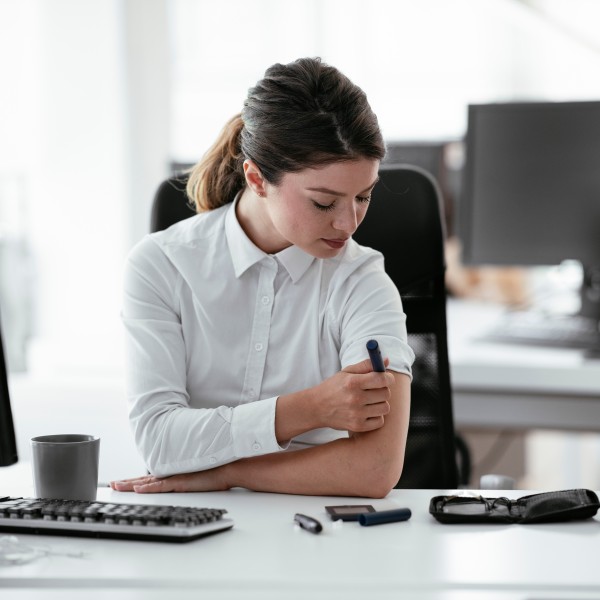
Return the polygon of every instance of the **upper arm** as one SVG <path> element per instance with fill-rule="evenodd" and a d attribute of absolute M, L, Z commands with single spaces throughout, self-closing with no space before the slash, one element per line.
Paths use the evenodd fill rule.
<path fill-rule="evenodd" d="M 339 314 L 340 360 L 343 368 L 361 361 L 366 357 L 365 344 L 370 339 L 377 339 L 381 348 L 383 356 L 389 359 L 389 369 L 410 375 L 414 354 L 407 341 L 406 318 L 398 290 L 383 268 L 383 263 L 380 255 L 373 255 L 370 260 L 350 275 L 340 287 L 339 293 L 334 300 L 336 314 Z"/>
<path fill-rule="evenodd" d="M 132 249 L 126 261 L 123 279 L 123 302 L 122 317 L 131 319 L 161 320 L 175 322 L 179 322 L 179 316 L 177 312 L 177 299 L 181 278 L 178 272 L 159 247 L 150 237 L 146 237 Z"/>

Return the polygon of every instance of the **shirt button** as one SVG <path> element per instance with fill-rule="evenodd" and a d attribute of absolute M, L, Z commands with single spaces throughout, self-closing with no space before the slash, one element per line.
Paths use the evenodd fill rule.
<path fill-rule="evenodd" d="M 259 451 L 261 449 L 261 445 L 259 443 L 255 442 L 252 447 L 254 451 Z"/>
<path fill-rule="evenodd" d="M 210 462 L 211 464 L 215 464 L 217 461 L 216 457 L 212 456 L 211 458 L 210 456 Z"/>
<path fill-rule="evenodd" d="M 263 349 L 263 344 L 261 343 L 256 343 L 255 346 L 255 350 L 258 351 L 262 351 Z"/>
<path fill-rule="evenodd" d="M 263 296 L 261 300 L 263 304 L 264 305 L 268 305 L 270 301 L 270 298 L 267 296 Z"/>

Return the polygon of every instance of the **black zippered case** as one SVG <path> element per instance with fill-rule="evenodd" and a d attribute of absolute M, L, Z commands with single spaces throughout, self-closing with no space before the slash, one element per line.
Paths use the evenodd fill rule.
<path fill-rule="evenodd" d="M 449 524 L 468 523 L 545 523 L 587 519 L 595 516 L 600 506 L 598 496 L 593 491 L 585 489 L 570 489 L 533 494 L 514 499 L 503 497 L 491 498 L 480 496 L 436 496 L 431 499 L 429 507 L 430 514 L 441 523 Z"/>

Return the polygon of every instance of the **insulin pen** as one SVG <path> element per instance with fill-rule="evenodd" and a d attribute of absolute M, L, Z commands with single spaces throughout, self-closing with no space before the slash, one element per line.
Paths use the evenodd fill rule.
<path fill-rule="evenodd" d="M 366 345 L 373 368 L 374 371 L 379 372 L 385 372 L 386 370 L 381 353 L 379 346 L 377 341 L 372 339 L 368 341 Z"/>

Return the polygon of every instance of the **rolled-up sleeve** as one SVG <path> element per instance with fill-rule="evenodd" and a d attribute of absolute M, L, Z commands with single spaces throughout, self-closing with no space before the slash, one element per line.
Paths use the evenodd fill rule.
<path fill-rule="evenodd" d="M 363 266 L 348 277 L 345 285 L 339 289 L 341 296 L 336 302 L 339 306 L 337 324 L 339 328 L 340 344 L 340 357 L 343 368 L 361 361 L 368 357 L 366 350 L 366 342 L 373 337 L 378 340 L 383 356 L 389 358 L 389 369 L 406 374 L 412 378 L 412 366 L 415 356 L 407 341 L 406 318 L 398 290 L 384 270 L 382 256 L 374 253 Z"/>
<path fill-rule="evenodd" d="M 122 318 L 125 327 L 127 388 L 130 423 L 137 447 L 151 473 L 160 476 L 210 469 L 241 458 L 274 452 L 282 449 L 277 443 L 274 427 L 276 397 L 239 405 L 232 398 L 232 406 L 220 406 L 216 408 L 198 408 L 190 406 L 190 397 L 186 387 L 186 347 L 181 322 L 178 297 L 182 283 L 180 274 L 149 235 L 131 251 L 125 266 Z"/>

